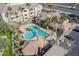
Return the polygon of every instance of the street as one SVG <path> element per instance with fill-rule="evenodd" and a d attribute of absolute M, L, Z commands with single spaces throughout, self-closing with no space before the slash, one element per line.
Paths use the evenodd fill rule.
<path fill-rule="evenodd" d="M 79 6 L 77 4 L 77 7 L 73 10 L 69 9 L 71 8 L 66 8 L 69 6 L 66 4 L 68 6 L 64 7 L 66 5 L 62 4 L 56 4 L 57 8 L 56 9 L 66 13 L 71 13 L 77 15 L 79 15 Z M 48 4 L 44 4 L 43 8 L 47 10 L 51 10 L 49 11 L 53 10 L 51 9 L 46 5 Z"/>
<path fill-rule="evenodd" d="M 79 10 L 76 9 L 72 10 L 69 8 L 64 7 L 60 6 L 57 6 L 57 10 L 63 11 L 66 12 L 72 13 L 76 15 L 79 15 Z"/>

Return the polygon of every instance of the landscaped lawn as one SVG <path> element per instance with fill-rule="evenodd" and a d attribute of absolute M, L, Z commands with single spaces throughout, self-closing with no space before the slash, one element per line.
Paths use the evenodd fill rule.
<path fill-rule="evenodd" d="M 6 36 L 7 37 L 6 41 L 7 39 L 7 47 L 5 49 L 4 47 L 3 56 L 12 56 L 13 55 L 12 48 L 12 34 L 9 32 L 0 32 L 0 36 Z"/>

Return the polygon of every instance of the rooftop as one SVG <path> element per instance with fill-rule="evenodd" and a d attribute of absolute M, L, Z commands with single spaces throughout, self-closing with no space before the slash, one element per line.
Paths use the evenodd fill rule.
<path fill-rule="evenodd" d="M 70 36 L 74 39 L 74 43 L 71 50 L 68 54 L 68 55 L 72 56 L 70 55 L 74 56 L 78 56 L 79 54 L 79 33 L 75 31 L 73 31 L 68 35 Z M 76 29 L 79 29 L 79 26 L 77 26 Z"/>
<path fill-rule="evenodd" d="M 3 12 L 7 12 L 7 6 L 9 6 L 10 5 L 12 9 L 13 12 L 17 11 L 19 7 L 25 8 L 34 8 L 38 6 L 40 4 L 34 3 L 33 3 L 29 4 L 31 3 L 27 4 L 28 3 L 22 4 L 7 4 L 9 5 L 1 3 L 0 6 L 0 12 L 5 13 Z M 31 7 L 29 7 L 29 6 L 30 6 Z"/>

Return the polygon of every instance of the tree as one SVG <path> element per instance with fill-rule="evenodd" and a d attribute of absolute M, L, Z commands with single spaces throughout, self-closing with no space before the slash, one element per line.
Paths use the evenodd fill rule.
<path fill-rule="evenodd" d="M 22 11 L 21 12 L 23 11 L 21 6 L 20 8 L 19 6 L 18 11 Z"/>
<path fill-rule="evenodd" d="M 57 8 L 56 4 L 54 3 L 50 4 L 47 6 L 51 9 L 53 9 L 53 10 Z"/>
<path fill-rule="evenodd" d="M 64 30 L 62 29 L 57 28 L 57 36 L 58 38 L 62 35 Z"/>
<path fill-rule="evenodd" d="M 31 6 L 31 4 L 30 3 L 26 3 L 26 6 Z"/>
<path fill-rule="evenodd" d="M 48 29 L 51 23 L 51 18 L 46 18 L 44 23 L 44 27 L 46 27 Z"/>
<path fill-rule="evenodd" d="M 23 21 L 24 23 L 24 19 L 23 12 L 24 8 L 20 7 L 19 6 L 18 11 L 20 11 L 22 15 Z"/>
<path fill-rule="evenodd" d="M 8 14 L 6 11 L 8 18 L 10 24 L 10 20 L 9 15 L 11 16 L 11 13 L 12 9 L 10 5 L 7 7 Z"/>
<path fill-rule="evenodd" d="M 52 5 L 48 5 L 48 6 L 51 10 L 52 6 Z"/>
<path fill-rule="evenodd" d="M 73 3 L 68 4 L 70 5 L 70 9 L 73 10 L 76 8 L 73 8 L 77 6 L 75 5 L 77 4 Z"/>
<path fill-rule="evenodd" d="M 50 18 L 46 18 L 45 23 L 44 21 L 44 26 L 48 29 L 53 23 L 53 25 L 57 23 L 57 17 L 54 17 Z"/>
<path fill-rule="evenodd" d="M 7 9 L 10 13 L 12 10 L 11 5 L 10 7 L 9 5 Z"/>
<path fill-rule="evenodd" d="M 67 20 L 68 17 L 67 16 L 65 13 L 62 13 L 60 18 L 59 21 L 60 22 L 62 23 L 63 21 Z"/>
<path fill-rule="evenodd" d="M 58 19 L 56 16 L 54 18 L 53 16 L 51 20 L 53 24 L 57 23 Z"/>
<path fill-rule="evenodd" d="M 76 22 L 79 23 L 79 16 L 77 16 L 77 18 Z"/>

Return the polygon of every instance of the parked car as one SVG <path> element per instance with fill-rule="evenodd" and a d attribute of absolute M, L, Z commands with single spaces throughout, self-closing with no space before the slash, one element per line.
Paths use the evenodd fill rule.
<path fill-rule="evenodd" d="M 63 36 L 69 40 L 74 41 L 72 40 L 75 40 L 68 35 Z"/>
<path fill-rule="evenodd" d="M 79 29 L 73 29 L 73 31 L 79 32 Z"/>
<path fill-rule="evenodd" d="M 42 48 L 39 47 L 38 49 L 38 53 L 36 53 L 40 56 L 44 55 L 52 46 L 49 42 L 48 44 L 47 44 Z"/>

